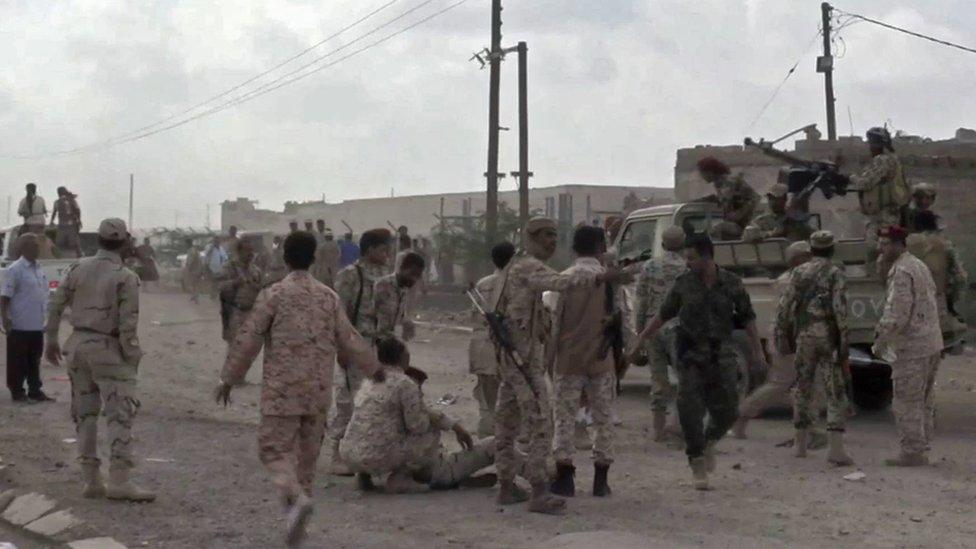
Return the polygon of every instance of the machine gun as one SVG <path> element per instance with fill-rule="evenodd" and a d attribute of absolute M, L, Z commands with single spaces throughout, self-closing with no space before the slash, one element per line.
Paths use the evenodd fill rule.
<path fill-rule="evenodd" d="M 516 349 L 507 318 L 502 313 L 488 310 L 487 302 L 478 290 L 472 287 L 465 292 L 478 312 L 485 320 L 492 338 L 498 349 L 506 355 L 524 377 L 528 386 L 537 400 L 540 398 L 540 393 L 533 383 L 524 361 Z"/>
<path fill-rule="evenodd" d="M 763 140 L 756 142 L 747 137 L 744 141 L 745 146 L 756 148 L 766 155 L 791 165 L 792 169 L 788 172 L 787 185 L 789 192 L 794 193 L 794 206 L 808 206 L 809 198 L 818 188 L 826 199 L 832 199 L 835 195 L 844 196 L 848 192 L 849 178 L 839 173 L 836 164 L 830 162 L 805 160 L 772 147 L 775 142 L 770 143 Z"/>

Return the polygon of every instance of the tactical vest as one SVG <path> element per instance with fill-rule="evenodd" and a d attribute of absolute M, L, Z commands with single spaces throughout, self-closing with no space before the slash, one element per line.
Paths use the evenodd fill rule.
<path fill-rule="evenodd" d="M 908 252 L 923 262 L 928 267 L 936 285 L 938 294 L 945 295 L 947 285 L 948 257 L 946 243 L 942 237 L 936 234 L 916 233 L 909 236 L 907 240 Z"/>
<path fill-rule="evenodd" d="M 911 199 L 911 190 L 905 178 L 901 163 L 896 159 L 894 174 L 888 179 L 880 183 L 869 191 L 863 191 L 859 193 L 860 204 L 862 213 L 866 215 L 874 215 L 884 212 L 891 212 L 896 213 L 904 206 L 908 205 Z M 895 153 L 884 153 L 893 155 Z"/>

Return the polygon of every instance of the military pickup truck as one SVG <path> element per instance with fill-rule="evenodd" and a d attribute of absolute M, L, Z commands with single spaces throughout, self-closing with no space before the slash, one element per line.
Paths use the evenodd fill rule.
<path fill-rule="evenodd" d="M 47 277 L 50 291 L 55 291 L 59 285 L 66 271 L 78 259 L 72 258 L 57 258 L 60 252 L 52 245 L 47 256 L 42 255 L 38 260 L 41 269 Z M 20 257 L 14 248 L 14 243 L 23 229 L 22 225 L 16 225 L 0 230 L 0 284 L 5 277 L 7 268 Z M 80 237 L 82 252 L 85 256 L 93 255 L 97 249 L 97 233 L 91 232 L 81 232 Z"/>
<path fill-rule="evenodd" d="M 851 347 L 849 359 L 851 366 L 855 404 L 866 409 L 884 408 L 890 403 L 892 392 L 890 365 L 871 354 L 875 326 L 883 310 L 885 291 L 882 281 L 869 273 L 865 265 L 865 239 L 841 239 L 836 240 L 834 261 L 844 269 L 848 283 L 849 324 Z M 715 242 L 715 260 L 718 265 L 741 276 L 757 315 L 757 325 L 768 359 L 779 359 L 773 351 L 772 335 L 778 299 L 773 281 L 787 269 L 785 250 L 790 243 L 784 239 L 769 239 L 761 242 L 723 241 Z M 664 252 L 661 243 L 663 230 L 672 225 L 693 227 L 696 232 L 707 231 L 722 219 L 721 213 L 713 203 L 688 203 L 657 206 L 634 211 L 626 218 L 614 244 L 618 260 L 626 262 L 659 256 Z M 750 350 L 744 330 L 739 330 L 734 334 L 739 356 L 739 392 L 743 396 L 765 379 L 765 372 Z M 961 349 L 961 334 L 947 346 Z M 810 224 L 819 229 L 819 216 L 812 215 Z"/>

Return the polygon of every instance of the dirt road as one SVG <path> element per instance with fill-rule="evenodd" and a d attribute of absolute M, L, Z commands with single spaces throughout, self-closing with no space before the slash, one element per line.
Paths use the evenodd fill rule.
<path fill-rule="evenodd" d="M 895 546 L 971 547 L 976 534 L 972 512 L 976 496 L 976 373 L 971 356 L 947 359 L 940 373 L 938 434 L 931 468 L 888 470 L 880 462 L 897 451 L 894 427 L 890 413 L 864 414 L 853 420 L 848 437 L 857 468 L 836 469 L 825 465 L 822 450 L 801 461 L 775 445 L 791 436 L 791 425 L 783 417 L 755 421 L 747 441 L 723 440 L 713 492 L 692 491 L 684 455 L 649 439 L 648 373 L 638 368 L 628 378 L 617 406 L 623 421 L 617 435 L 617 460 L 610 471 L 614 497 L 602 501 L 584 494 L 593 476 L 585 452 L 577 455 L 578 483 L 584 493 L 573 500 L 563 518 L 529 515 L 524 508 L 497 508 L 490 490 L 395 496 L 358 494 L 351 479 L 328 477 L 321 465 L 308 547 L 525 547 L 543 543 L 560 534 L 591 531 L 622 531 L 646 538 L 646 546 L 770 547 Z M 257 384 L 234 391 L 232 407 L 218 408 L 209 397 L 224 355 L 215 305 L 209 301 L 192 307 L 182 295 L 144 294 L 140 333 L 147 354 L 140 368 L 141 413 L 136 423 L 137 479 L 160 493 L 158 502 L 148 505 L 130 505 L 80 499 L 73 426 L 68 415 L 69 389 L 64 370 L 44 367 L 45 387 L 59 402 L 48 405 L 13 405 L 5 393 L 0 399 L 0 453 L 7 467 L 0 471 L 0 488 L 27 487 L 58 498 L 100 533 L 112 536 L 131 547 L 178 548 L 263 548 L 280 546 L 281 516 L 271 485 L 256 456 Z M 415 364 L 432 374 L 424 390 L 432 402 L 449 393 L 460 398 L 445 410 L 473 428 L 476 408 L 470 393 L 473 382 L 466 373 L 466 335 L 422 328 L 411 346 Z M 842 479 L 844 474 L 861 469 L 867 478 L 857 483 Z M 259 364 L 248 375 L 250 381 L 260 381 Z"/>

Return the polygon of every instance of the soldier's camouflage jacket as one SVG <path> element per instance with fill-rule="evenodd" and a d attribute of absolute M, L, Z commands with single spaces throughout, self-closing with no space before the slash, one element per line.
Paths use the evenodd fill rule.
<path fill-rule="evenodd" d="M 943 341 L 940 327 L 935 284 L 928 268 L 923 262 L 905 251 L 892 265 L 887 277 L 887 295 L 883 314 L 876 327 L 876 346 L 880 348 L 888 347 L 892 349 L 898 361 L 927 357 L 940 353 L 943 347 Z M 893 371 L 893 376 L 897 376 L 897 372 Z"/>
<path fill-rule="evenodd" d="M 774 339 L 777 343 L 777 350 L 784 355 L 791 354 L 795 349 L 796 339 L 812 337 L 827 341 L 837 350 L 840 357 L 846 357 L 849 347 L 846 278 L 842 271 L 827 258 L 816 257 L 790 271 L 789 282 L 779 301 Z"/>
<path fill-rule="evenodd" d="M 407 304 L 408 288 L 401 288 L 397 282 L 396 273 L 382 276 L 375 284 L 373 294 L 376 323 L 373 334 L 377 338 L 390 337 L 394 335 L 396 325 L 403 321 Z"/>
<path fill-rule="evenodd" d="M 388 274 L 388 265 L 377 265 L 361 259 L 339 271 L 335 281 L 335 289 L 341 300 L 347 316 L 360 334 L 367 338 L 373 338 L 376 325 L 376 318 L 374 296 L 374 287 L 377 281 Z M 356 309 L 357 298 L 361 290 L 361 295 L 358 316 Z"/>
<path fill-rule="evenodd" d="M 658 314 L 660 308 L 667 294 L 677 277 L 687 270 L 686 262 L 679 253 L 672 251 L 665 251 L 661 257 L 649 259 L 642 267 L 638 279 L 636 291 L 636 304 L 635 309 L 637 333 L 641 333 L 651 319 Z M 670 324 L 677 322 L 674 318 Z"/>
<path fill-rule="evenodd" d="M 901 214 L 901 207 L 907 205 L 910 200 L 910 190 L 905 179 L 901 162 L 895 153 L 885 153 L 873 157 L 867 166 L 858 174 L 852 175 L 850 179 L 854 189 L 858 191 L 862 213 L 869 216 L 885 214 L 897 220 Z"/>

